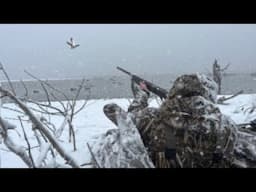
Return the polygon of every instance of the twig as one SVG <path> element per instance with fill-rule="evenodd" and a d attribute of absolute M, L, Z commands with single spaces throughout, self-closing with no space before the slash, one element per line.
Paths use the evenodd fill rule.
<path fill-rule="evenodd" d="M 56 130 L 55 134 L 56 138 L 59 138 L 62 134 L 65 127 L 68 121 L 69 116 L 67 115 L 64 120 L 59 129 Z"/>
<path fill-rule="evenodd" d="M 3 109 L 5 109 L 13 111 L 24 114 L 24 112 L 20 111 L 19 110 L 10 108 L 11 107 L 2 106 Z"/>
<path fill-rule="evenodd" d="M 90 161 L 89 163 L 84 163 L 79 166 L 93 165 Z"/>
<path fill-rule="evenodd" d="M 36 167 L 42 167 L 42 165 L 47 156 L 48 151 L 52 148 L 51 147 L 50 143 L 46 142 L 43 142 L 43 141 L 40 137 L 36 129 L 33 129 L 34 132 L 38 143 L 40 148 L 40 153 L 36 161 Z"/>
<path fill-rule="evenodd" d="M 74 116 L 75 115 L 80 112 L 80 111 L 84 109 L 88 102 L 88 100 L 85 100 L 83 104 L 78 110 L 74 112 Z"/>
<path fill-rule="evenodd" d="M 23 100 L 27 102 L 32 103 L 38 106 L 41 110 L 33 108 L 34 107 L 28 107 L 31 109 L 37 112 L 46 114 L 51 115 L 62 115 L 64 116 L 65 114 L 66 113 L 57 108 L 53 106 L 49 105 L 48 105 L 34 101 L 30 99 L 21 99 L 23 102 Z M 50 108 L 57 111 L 59 112 L 50 112 L 46 109 L 45 109 L 42 107 Z"/>
<path fill-rule="evenodd" d="M 25 90 L 25 98 L 28 98 L 28 90 L 24 82 L 21 80 L 21 82 Z"/>
<path fill-rule="evenodd" d="M 54 124 L 50 122 L 46 121 L 47 123 L 44 124 L 49 127 L 50 130 L 51 129 L 52 129 L 55 133 L 56 129 L 56 128 Z M 50 126 L 53 127 L 51 128 L 50 127 Z"/>
<path fill-rule="evenodd" d="M 229 100 L 243 93 L 243 90 L 240 91 L 235 94 L 231 96 L 226 98 L 224 97 L 219 98 L 217 102 L 219 104 L 221 104 L 225 101 Z"/>
<path fill-rule="evenodd" d="M 71 121 L 70 120 L 69 118 L 67 121 L 69 125 L 70 130 L 69 128 L 70 131 L 69 132 L 70 136 L 72 136 L 73 140 L 73 145 L 74 151 L 78 150 L 76 148 L 76 141 L 74 129 Z"/>
<path fill-rule="evenodd" d="M 1 94 L 0 99 L 4 99 L 2 98 L 6 97 L 6 95 L 2 95 Z"/>
<path fill-rule="evenodd" d="M 52 113 L 48 111 L 41 107 L 44 107 L 52 109 L 59 112 L 59 115 L 60 114 L 65 115 L 65 112 L 62 111 L 58 108 L 51 105 L 48 105 L 41 103 L 28 99 L 26 101 L 37 105 L 41 110 L 45 111 L 45 113 L 49 113 L 53 115 L 58 114 L 58 113 Z"/>
<path fill-rule="evenodd" d="M 68 105 L 66 108 L 64 104 L 62 104 L 64 103 L 60 101 L 62 100 L 60 100 L 52 93 L 50 93 L 53 98 L 58 102 L 59 102 L 61 106 L 62 106 L 64 111 L 65 111 L 66 114 L 69 109 L 68 110 L 68 106 L 71 106 L 68 100 Z"/>
<path fill-rule="evenodd" d="M 76 143 L 75 132 L 72 124 L 73 118 L 75 114 L 74 113 L 75 108 L 77 99 L 78 98 L 83 87 L 84 82 L 85 84 L 85 80 L 83 77 L 83 79 L 80 85 L 79 84 L 79 89 L 77 91 L 75 96 L 72 101 L 71 110 L 70 118 L 68 119 L 69 129 L 69 142 L 71 139 L 71 135 L 73 138 L 73 143 L 74 151 L 76 151 Z"/>
<path fill-rule="evenodd" d="M 28 108 L 36 112 L 38 112 L 42 114 L 49 114 L 53 115 L 57 115 L 60 113 L 53 113 L 49 112 L 45 109 L 39 105 L 36 106 L 41 109 L 37 109 L 30 106 Z"/>
<path fill-rule="evenodd" d="M 87 146 L 92 157 L 94 162 L 95 162 L 95 163 L 98 169 L 99 167 L 100 169 L 100 166 L 95 157 L 93 153 L 89 144 L 87 142 Z"/>
<path fill-rule="evenodd" d="M 38 129 L 42 131 L 42 132 L 52 144 L 53 146 L 59 153 L 71 166 L 75 168 L 79 168 L 79 164 L 74 160 L 72 156 L 69 155 L 64 148 L 60 145 L 56 139 L 48 130 L 40 121 L 25 104 L 10 92 L 9 91 L 4 89 L 1 86 L 0 88 L 0 92 L 1 92 L 7 95 L 23 110 L 29 117 L 33 123 Z"/>
<path fill-rule="evenodd" d="M 42 114 L 46 114 L 46 115 L 50 114 L 51 115 L 60 115 L 60 114 L 56 112 L 57 113 L 46 112 L 48 111 L 42 108 L 42 110 L 37 109 L 32 107 L 27 107 L 33 111 L 38 112 Z M 40 108 L 40 107 L 39 106 L 39 108 Z"/>
<path fill-rule="evenodd" d="M 46 143 L 48 143 L 48 141 L 46 137 L 42 132 L 42 130 L 37 128 L 35 124 L 34 125 L 33 123 L 32 128 L 33 131 L 38 130 L 38 131 Z M 38 134 L 36 134 L 36 137 L 39 138 Z M 36 131 L 35 133 L 37 133 Z"/>
<path fill-rule="evenodd" d="M 77 91 L 75 97 L 74 97 L 72 102 L 71 109 L 70 121 L 72 122 L 74 114 L 74 112 L 76 104 L 77 98 L 79 97 L 81 90 L 83 87 L 83 85 L 85 81 L 84 77 L 83 79 L 80 85 L 79 84 L 79 89 Z"/>
<path fill-rule="evenodd" d="M 20 121 L 19 120 L 19 119 L 9 117 L 5 117 L 5 119 L 14 120 Z M 29 120 L 21 119 L 23 121 L 28 121 L 29 123 Z"/>
<path fill-rule="evenodd" d="M 51 147 L 50 143 L 44 143 L 44 145 L 41 145 L 40 148 L 40 153 L 37 159 L 36 163 L 37 167 L 42 167 L 42 164 L 46 158 L 48 153 L 51 148 Z"/>
<path fill-rule="evenodd" d="M 89 100 L 91 93 L 89 89 L 89 94 L 85 100 L 84 101 L 83 105 L 78 109 L 74 112 L 74 116 L 75 115 L 80 112 L 80 111 L 84 109 L 88 102 L 88 98 Z"/>
<path fill-rule="evenodd" d="M 35 135 L 37 141 L 40 147 L 42 144 L 42 140 L 40 138 L 39 134 L 38 134 L 36 129 L 33 127 L 32 129 Z"/>
<path fill-rule="evenodd" d="M 16 95 L 15 90 L 12 84 L 12 82 L 11 82 L 9 77 L 3 66 L 1 62 L 0 63 L 0 70 L 2 70 L 4 74 L 7 79 L 9 85 L 14 95 Z"/>
<path fill-rule="evenodd" d="M 25 70 L 23 71 L 31 77 L 46 85 L 57 92 L 58 92 L 64 96 L 67 101 L 71 100 L 63 93 L 63 92 L 56 88 L 52 86 L 52 85 L 45 81 L 43 81 L 36 77 L 27 71 Z"/>
<path fill-rule="evenodd" d="M 20 121 L 21 126 L 24 134 L 24 137 L 28 147 L 28 153 L 32 163 L 33 168 L 35 168 L 35 165 L 31 151 L 31 147 L 26 134 L 22 121 L 19 115 L 18 117 Z"/>
<path fill-rule="evenodd" d="M 41 122 L 53 133 L 55 133 L 56 129 L 55 126 L 52 128 L 51 129 L 49 125 L 54 125 L 49 122 L 45 123 L 46 122 Z M 49 124 L 48 125 L 48 123 L 49 123 Z"/>
<path fill-rule="evenodd" d="M 230 65 L 230 63 L 229 63 L 222 69 L 221 70 L 222 72 L 226 70 L 227 70 Z"/>
<path fill-rule="evenodd" d="M 72 135 L 71 130 L 72 132 L 71 128 L 70 121 L 68 121 L 69 127 L 69 144 L 71 141 L 71 137 Z"/>
<path fill-rule="evenodd" d="M 46 95 L 47 99 L 49 105 L 51 105 L 51 101 L 49 95 L 49 94 L 46 88 L 42 82 L 40 82 L 40 84 L 42 87 Z"/>
<path fill-rule="evenodd" d="M 41 146 L 34 146 L 30 148 L 31 149 L 39 148 Z M 28 148 L 25 150 L 29 150 Z"/>
<path fill-rule="evenodd" d="M 87 107 L 91 105 L 96 103 L 98 101 L 95 101 L 87 105 L 88 101 L 89 100 L 84 100 L 84 104 L 74 113 L 75 115 L 85 108 L 86 105 Z"/>
<path fill-rule="evenodd" d="M 23 71 L 31 77 L 39 81 L 41 85 L 44 88 L 42 89 L 46 88 L 43 86 L 44 84 L 48 86 L 48 87 L 61 94 L 62 94 L 67 101 L 68 105 L 68 106 L 72 107 L 71 106 L 69 99 L 63 92 L 56 88 L 52 86 L 52 85 L 45 81 L 43 81 L 31 74 L 25 70 Z M 50 93 L 52 97 L 62 105 L 63 109 L 65 112 L 66 114 L 68 110 L 69 110 L 67 106 L 67 109 L 62 102 L 52 93 Z M 49 95 L 47 90 L 45 90 L 45 94 L 46 92 L 48 99 L 49 97 Z"/>

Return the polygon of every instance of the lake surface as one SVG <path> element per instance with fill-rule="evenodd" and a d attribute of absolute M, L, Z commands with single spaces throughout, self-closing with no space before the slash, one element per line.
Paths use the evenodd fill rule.
<path fill-rule="evenodd" d="M 80 95 L 77 99 L 99 99 L 103 98 L 107 99 L 114 98 L 128 98 L 132 97 L 132 93 L 130 87 L 130 77 L 125 75 L 120 76 L 113 76 L 97 77 L 89 79 L 86 79 Z M 243 89 L 245 93 L 256 93 L 256 76 L 252 76 L 248 74 L 234 74 L 232 75 L 227 75 L 223 77 L 223 83 L 222 94 L 232 94 Z M 48 83 L 54 87 L 56 87 L 60 92 L 56 91 L 49 87 L 45 86 L 51 100 L 62 100 L 71 99 L 75 97 L 76 91 L 81 83 L 81 79 L 66 79 L 62 80 L 47 80 Z M 39 101 L 46 101 L 47 99 L 46 94 L 41 85 L 38 81 L 24 81 L 24 84 L 19 81 L 14 81 L 13 85 L 16 91 L 16 93 L 19 97 L 23 97 L 26 95 L 30 98 Z M 159 75 L 145 75 L 141 76 L 141 77 L 158 85 L 163 88 L 169 90 L 172 86 L 173 83 L 178 76 L 179 75 L 167 74 L 163 74 Z M 2 86 L 9 89 L 8 82 L 2 82 Z M 8 102 L 7 98 L 2 100 L 3 103 Z M 61 94 L 62 91 L 65 95 Z"/>

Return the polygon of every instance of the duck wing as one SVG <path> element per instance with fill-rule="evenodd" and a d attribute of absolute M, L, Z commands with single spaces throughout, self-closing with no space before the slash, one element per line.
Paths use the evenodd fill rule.
<path fill-rule="evenodd" d="M 74 45 L 74 48 L 81 46 L 79 45 L 81 44 L 78 44 Z"/>
<path fill-rule="evenodd" d="M 73 46 L 72 43 L 71 43 L 67 41 L 66 43 L 70 46 Z"/>

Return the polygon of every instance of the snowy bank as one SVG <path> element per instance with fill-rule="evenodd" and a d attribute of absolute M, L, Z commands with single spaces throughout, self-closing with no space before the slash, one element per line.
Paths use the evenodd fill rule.
<path fill-rule="evenodd" d="M 106 118 L 102 110 L 104 105 L 110 103 L 115 103 L 122 107 L 126 111 L 132 99 L 100 99 L 98 100 L 90 100 L 85 108 L 78 114 L 74 120 L 74 125 L 76 136 L 78 150 L 73 152 L 72 143 L 68 143 L 68 129 L 65 129 L 63 134 L 60 138 L 60 142 L 62 143 L 66 150 L 70 152 L 79 163 L 80 165 L 89 163 L 91 156 L 86 143 L 93 144 L 93 140 L 109 130 L 117 128 L 113 123 Z M 247 123 L 256 118 L 256 110 L 251 112 L 251 107 L 256 106 L 256 94 L 243 94 L 225 102 L 226 105 L 218 105 L 222 113 L 230 117 L 236 124 Z M 3 168 L 22 168 L 27 167 L 21 159 L 13 153 L 8 150 L 2 142 L 0 145 L 0 166 Z M 23 136 L 21 127 L 17 116 L 21 114 L 17 112 L 8 110 L 8 109 L 1 108 L 1 116 L 5 119 L 17 126 L 16 131 L 12 131 L 11 135 L 14 139 L 25 147 L 27 146 L 25 142 L 20 136 Z M 30 140 L 32 147 L 37 147 L 36 142 L 31 129 L 31 122 L 27 121 L 23 122 L 27 135 Z M 63 121 L 63 117 L 57 116 L 51 119 L 52 123 L 59 127 Z M 160 104 L 159 100 L 152 100 L 149 101 L 151 107 L 158 107 Z M 18 108 L 13 104 L 4 104 L 5 107 Z M 78 100 L 77 104 L 78 108 L 83 102 Z M 36 154 L 38 150 L 32 150 L 32 154 Z M 59 157 L 60 162 L 64 160 Z M 91 167 L 89 165 L 81 167 Z M 56 102 L 55 105 L 59 105 Z M 26 117 L 22 118 L 26 120 Z"/>

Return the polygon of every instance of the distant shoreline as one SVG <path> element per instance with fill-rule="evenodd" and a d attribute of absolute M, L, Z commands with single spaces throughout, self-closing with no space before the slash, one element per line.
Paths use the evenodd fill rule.
<path fill-rule="evenodd" d="M 89 99 L 100 99 L 123 98 L 131 98 L 132 96 L 130 81 L 130 77 L 128 75 L 122 75 L 105 76 L 101 76 L 93 78 L 87 78 L 84 87 L 79 98 L 77 99 L 85 99 L 89 97 Z M 229 74 L 224 75 L 223 79 L 222 94 L 230 95 L 239 91 L 242 90 L 247 94 L 256 93 L 255 77 L 248 74 L 227 73 Z M 47 99 L 46 95 L 39 81 L 26 79 L 21 84 L 20 80 L 12 81 L 14 87 L 19 97 L 23 97 L 25 95 L 26 91 L 23 84 L 24 83 L 27 88 L 28 92 L 30 98 L 37 101 L 46 101 Z M 62 91 L 68 98 L 72 99 L 76 91 L 81 83 L 82 79 L 77 78 L 73 79 L 66 78 L 64 79 L 42 79 L 43 81 L 47 81 L 48 83 Z M 166 75 L 160 74 L 162 75 L 144 75 L 140 77 L 144 78 L 163 88 L 167 90 L 171 88 L 173 83 L 178 76 L 179 75 L 165 74 Z M 56 95 L 59 100 L 65 100 L 64 96 L 52 90 L 49 90 Z M 1 81 L 1 86 L 7 89 L 10 89 L 7 81 Z M 8 98 L 4 98 L 1 102 L 9 102 Z M 50 98 L 55 102 L 56 98 Z"/>
<path fill-rule="evenodd" d="M 46 81 L 50 81 L 67 80 L 80 80 L 84 78 L 87 79 L 93 79 L 104 78 L 119 77 L 123 77 L 128 75 L 122 74 L 120 71 L 120 74 L 116 75 L 105 75 L 97 76 L 99 75 L 87 76 L 86 75 L 83 77 L 84 76 L 71 78 L 41 78 L 37 77 L 41 80 Z M 176 73 L 178 74 L 172 73 L 159 73 L 155 74 L 145 73 L 141 74 L 135 73 L 135 74 L 143 77 L 144 76 L 169 76 L 167 75 L 174 76 L 179 76 L 185 74 L 190 74 L 188 73 Z M 236 73 L 230 72 L 232 73 L 225 73 L 222 75 L 227 76 L 234 76 L 245 75 L 256 76 L 256 72 L 254 73 Z M 19 81 L 36 81 L 35 79 L 31 78 L 27 79 L 12 79 L 10 80 L 16 82 Z M 211 73 L 197 72 L 191 72 L 194 73 L 200 73 L 205 74 L 210 76 L 212 75 Z M 8 80 L 1 79 L 0 78 L 0 83 L 8 82 L 6 81 Z"/>

